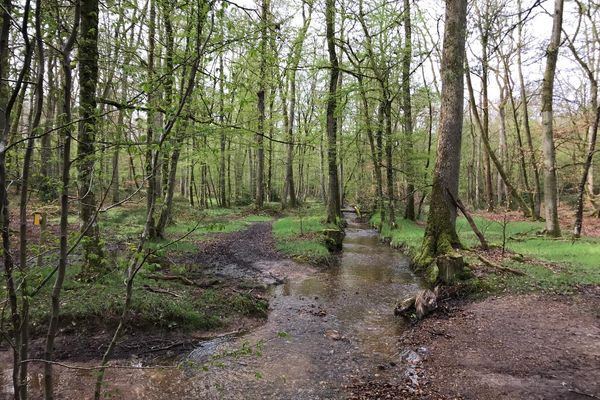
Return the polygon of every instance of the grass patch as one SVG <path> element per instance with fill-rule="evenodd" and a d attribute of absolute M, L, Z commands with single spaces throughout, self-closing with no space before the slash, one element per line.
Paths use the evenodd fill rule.
<path fill-rule="evenodd" d="M 177 281 L 159 281 L 148 278 L 144 269 L 136 278 L 131 308 L 131 316 L 128 326 L 142 330 L 155 329 L 208 330 L 220 327 L 242 316 L 266 317 L 268 306 L 267 302 L 244 293 L 232 292 L 226 288 L 200 289 L 183 284 Z M 99 326 L 113 328 L 120 317 L 125 295 L 125 286 L 123 280 L 123 271 L 113 271 L 92 282 L 84 282 L 77 279 L 77 268 L 70 268 L 61 296 L 61 325 L 94 329 Z M 44 334 L 49 317 L 48 306 L 50 299 L 51 285 L 47 285 L 33 300 L 31 306 L 31 315 L 32 329 L 35 334 Z M 148 286 L 175 294 L 156 293 L 146 290 Z M 49 269 L 33 277 L 37 284 Z M 150 273 L 153 269 L 151 265 L 147 269 Z"/>
<path fill-rule="evenodd" d="M 600 258 L 600 238 L 583 238 L 576 240 L 568 238 L 556 239 L 537 234 L 544 228 L 543 223 L 524 221 L 502 223 L 479 217 L 473 217 L 476 223 L 490 245 L 500 247 L 504 245 L 509 252 L 524 255 L 525 260 L 512 259 L 507 256 L 503 261 L 504 265 L 525 272 L 527 276 L 517 276 L 510 274 L 488 274 L 469 283 L 476 292 L 486 293 L 507 291 L 521 293 L 533 291 L 547 293 L 572 293 L 578 285 L 600 285 L 600 271 L 598 265 Z M 411 254 L 417 252 L 421 245 L 425 227 L 403 219 L 397 219 L 398 229 L 391 230 L 386 223 L 381 232 L 381 236 L 390 241 L 391 246 L 404 248 Z M 479 242 L 465 218 L 461 217 L 457 219 L 457 231 L 463 245 L 468 248 L 478 246 Z M 370 218 L 373 225 L 378 226 L 380 219 L 379 213 Z M 476 257 L 467 254 L 466 262 L 476 262 Z"/>
<path fill-rule="evenodd" d="M 397 220 L 397 228 L 393 230 L 390 228 L 389 224 L 384 224 L 380 233 L 381 237 L 388 241 L 393 248 L 402 248 L 412 255 L 420 248 L 423 239 L 424 227 L 417 224 L 411 221 L 401 218 Z M 379 226 L 381 219 L 380 214 L 376 213 L 371 217 L 370 222 L 373 226 Z"/>
<path fill-rule="evenodd" d="M 278 250 L 287 255 L 300 262 L 305 262 L 317 265 L 325 264 L 331 262 L 331 255 L 326 246 L 322 230 L 329 228 L 334 228 L 334 225 L 325 223 L 325 211 L 322 206 L 310 205 L 308 207 L 290 211 L 288 216 L 279 219 L 273 223 L 272 227 L 273 235 L 276 241 Z"/>

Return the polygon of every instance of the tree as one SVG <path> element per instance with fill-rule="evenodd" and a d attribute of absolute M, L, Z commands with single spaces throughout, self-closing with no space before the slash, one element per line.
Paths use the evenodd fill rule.
<path fill-rule="evenodd" d="M 435 257 L 450 253 L 460 245 L 455 225 L 457 210 L 454 199 L 458 197 L 458 192 L 463 118 L 465 42 L 466 38 L 466 18 L 467 0 L 448 0 L 446 4 L 445 25 L 441 71 L 442 76 L 441 107 L 437 156 L 433 174 L 433 181 L 430 206 L 424 238 L 420 253 L 415 261 L 417 268 L 422 270 L 429 267 L 428 278 L 432 281 L 437 280 L 437 267 L 431 265 Z"/>
<path fill-rule="evenodd" d="M 411 15 L 410 0 L 404 0 L 404 8 L 403 12 L 404 20 L 404 48 L 402 74 L 402 80 L 403 102 L 404 133 L 406 137 L 406 144 L 405 161 L 408 166 L 408 179 L 406 203 L 404 218 L 411 220 L 415 220 L 415 187 L 413 182 L 414 176 L 411 159 L 412 155 L 413 125 L 410 82 L 410 71 L 412 55 L 412 37 Z"/>
<path fill-rule="evenodd" d="M 587 52 L 587 60 L 579 54 L 575 47 L 573 39 L 567 37 L 568 46 L 573 56 L 584 72 L 590 84 L 590 107 L 593 115 L 591 123 L 589 127 L 588 150 L 584 162 L 582 175 L 578 185 L 577 199 L 575 217 L 574 229 L 573 233 L 575 237 L 580 237 L 582 232 L 585 188 L 586 184 L 590 182 L 590 179 L 597 138 L 597 133 L 600 122 L 600 108 L 598 104 L 598 81 L 594 73 L 594 60 L 596 45 L 591 52 L 589 47 L 584 48 Z M 581 25 L 581 20 L 584 14 L 589 18 L 592 26 L 592 31 L 596 29 L 589 9 L 586 14 L 584 11 L 585 5 L 578 1 L 579 13 L 579 20 L 577 34 Z M 591 197 L 593 194 L 593 179 L 589 189 Z"/>
<path fill-rule="evenodd" d="M 546 61 L 546 65 L 542 87 L 542 103 L 541 110 L 542 114 L 543 136 L 544 168 L 544 198 L 546 222 L 546 231 L 548 235 L 556 237 L 561 235 L 558 217 L 558 193 L 556 169 L 555 149 L 553 133 L 553 94 L 555 74 L 561 37 L 563 13 L 563 6 L 564 0 L 555 0 L 555 10 L 553 20 L 551 38 L 546 52 L 547 56 Z"/>
<path fill-rule="evenodd" d="M 255 204 L 257 208 L 262 208 L 264 204 L 264 148 L 265 126 L 265 107 L 266 85 L 267 50 L 269 23 L 268 17 L 269 11 L 269 0 L 262 0 L 261 7 L 261 28 L 260 51 L 260 66 L 259 89 L 257 93 L 258 123 L 258 131 L 256 135 L 257 147 L 257 160 L 256 193 Z"/>
<path fill-rule="evenodd" d="M 282 200 L 282 205 L 285 206 L 289 195 L 289 207 L 297 207 L 296 191 L 294 181 L 293 166 L 294 156 L 294 126 L 296 107 L 296 99 L 297 95 L 296 90 L 297 85 L 296 80 L 298 66 L 301 58 L 303 46 L 306 36 L 306 34 L 311 22 L 312 12 L 312 2 L 308 6 L 308 15 L 306 12 L 303 4 L 302 8 L 303 24 L 299 32 L 292 45 L 289 63 L 287 70 L 287 79 L 289 83 L 290 92 L 289 97 L 290 97 L 289 116 L 283 120 L 287 121 L 287 147 L 286 170 L 284 189 Z"/>
<path fill-rule="evenodd" d="M 326 117 L 327 149 L 328 171 L 329 178 L 328 187 L 327 223 L 336 223 L 341 216 L 341 210 L 337 161 L 337 120 L 336 116 L 337 106 L 337 88 L 339 76 L 339 64 L 336 51 L 335 38 L 335 0 L 326 0 L 325 17 L 326 15 L 326 36 L 330 65 L 329 89 L 327 98 Z"/>
<path fill-rule="evenodd" d="M 98 122 L 96 95 L 96 91 L 98 80 L 98 32 L 99 4 L 98 0 L 81 0 L 81 20 L 78 52 L 79 64 L 79 100 L 80 118 L 77 143 L 79 199 L 81 230 L 84 236 L 82 243 L 85 263 L 83 267 L 83 273 L 91 275 L 97 274 L 105 265 L 104 254 L 101 242 L 96 210 L 97 205 L 94 172 L 96 161 L 95 149 L 96 145 L 96 133 Z"/>

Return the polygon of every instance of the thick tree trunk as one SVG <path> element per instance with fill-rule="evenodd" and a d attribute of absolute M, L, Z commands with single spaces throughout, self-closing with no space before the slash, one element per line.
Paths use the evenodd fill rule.
<path fill-rule="evenodd" d="M 457 212 L 456 206 L 450 197 L 458 198 L 458 186 L 459 178 L 464 95 L 464 78 L 467 0 L 446 0 L 445 28 L 441 69 L 442 77 L 441 110 L 436 164 L 434 170 L 430 207 L 425 235 L 420 253 L 414 262 L 418 269 L 428 268 L 427 274 L 429 282 L 437 280 L 439 271 L 436 266 L 431 265 L 435 257 L 441 254 L 451 253 L 455 247 L 460 246 L 455 224 Z"/>
<path fill-rule="evenodd" d="M 548 235 L 556 237 L 561 235 L 558 217 L 558 193 L 556 169 L 554 140 L 553 133 L 553 90 L 555 73 L 561 37 L 563 10 L 563 6 L 564 0 L 555 0 L 555 11 L 553 19 L 552 35 L 546 52 L 547 56 L 546 67 L 542 87 L 542 104 L 541 108 L 542 114 L 543 136 L 544 166 L 544 198 L 546 222 L 546 231 Z"/>

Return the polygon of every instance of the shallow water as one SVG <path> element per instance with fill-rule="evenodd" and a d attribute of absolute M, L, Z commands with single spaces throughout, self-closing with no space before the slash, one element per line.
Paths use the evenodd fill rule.
<path fill-rule="evenodd" d="M 380 242 L 376 231 L 363 224 L 357 223 L 352 213 L 345 217 L 349 221 L 338 265 L 320 270 L 287 261 L 273 265 L 257 262 L 255 267 L 266 268 L 279 277 L 287 276 L 287 283 L 274 287 L 270 314 L 266 324 L 245 335 L 200 343 L 196 349 L 180 359 L 178 368 L 149 370 L 109 370 L 106 375 L 107 393 L 113 398 L 134 399 L 332 399 L 345 398 L 348 393 L 347 386 L 359 380 L 384 378 L 394 384 L 404 379 L 400 364 L 398 338 L 405 328 L 403 321 L 393 316 L 395 301 L 419 290 L 419 280 L 409 271 L 409 258 Z M 93 373 L 86 371 L 72 372 L 61 370 L 58 391 L 63 399 L 85 399 L 91 396 Z"/>

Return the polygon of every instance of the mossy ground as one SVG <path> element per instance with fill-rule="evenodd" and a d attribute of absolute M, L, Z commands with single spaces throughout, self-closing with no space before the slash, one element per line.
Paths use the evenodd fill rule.
<path fill-rule="evenodd" d="M 181 281 L 170 281 L 151 279 L 151 275 L 175 275 L 192 278 L 197 277 L 200 266 L 194 263 L 193 256 L 202 244 L 212 238 L 214 233 L 228 233 L 241 230 L 256 222 L 272 221 L 268 212 L 257 213 L 250 208 L 214 209 L 201 210 L 192 208 L 183 200 L 175 201 L 173 224 L 167 228 L 167 240 L 148 242 L 146 247 L 155 251 L 156 255 L 146 263 L 136 278 L 129 325 L 132 329 L 149 330 L 155 329 L 166 330 L 208 330 L 227 326 L 229 322 L 243 317 L 266 318 L 268 304 L 256 290 L 249 295 L 246 290 L 238 290 L 235 283 L 225 282 L 205 288 L 191 286 Z M 125 272 L 129 255 L 134 251 L 145 223 L 145 204 L 141 203 L 132 203 L 109 210 L 99 216 L 101 233 L 108 258 L 106 272 L 92 280 L 82 278 L 80 260 L 77 254 L 71 255 L 61 298 L 61 325 L 77 330 L 109 327 L 118 321 L 125 297 Z M 31 321 L 34 334 L 43 334 L 49 315 L 50 295 L 54 281 L 52 277 L 31 300 Z M 55 252 L 48 252 L 41 267 L 34 266 L 27 270 L 30 288 L 36 288 L 54 269 L 57 261 Z M 58 236 L 50 235 L 49 243 L 42 249 L 32 240 L 31 250 L 34 255 L 41 250 L 48 250 L 58 245 Z M 55 215 L 49 215 L 48 223 L 49 231 L 54 233 L 58 220 Z M 71 242 L 77 238 L 77 227 L 73 224 Z M 71 223 L 77 223 L 76 214 L 68 216 Z M 5 297 L 5 288 L 0 286 L 0 297 Z M 18 270 L 15 277 L 20 280 Z M 5 312 L 4 319 L 9 318 Z"/>
<path fill-rule="evenodd" d="M 478 293 L 515 292 L 571 293 L 583 285 L 600 285 L 600 238 L 583 238 L 575 240 L 568 237 L 554 239 L 542 235 L 543 223 L 522 221 L 498 222 L 479 217 L 474 217 L 476 223 L 490 245 L 497 249 L 495 253 L 502 253 L 502 247 L 507 251 L 498 260 L 502 265 L 525 272 L 525 277 L 507 273 L 487 273 L 468 281 L 468 285 Z M 381 234 L 394 247 L 402 247 L 413 257 L 418 251 L 422 243 L 424 231 L 424 224 L 416 223 L 399 218 L 397 224 L 398 228 L 393 230 L 384 224 Z M 463 217 L 457 219 L 457 231 L 462 244 L 468 249 L 477 248 L 479 241 Z M 467 262 L 473 265 L 478 263 L 475 253 L 467 251 L 463 253 Z M 375 213 L 370 222 L 377 227 L 379 221 L 379 215 Z"/>

